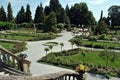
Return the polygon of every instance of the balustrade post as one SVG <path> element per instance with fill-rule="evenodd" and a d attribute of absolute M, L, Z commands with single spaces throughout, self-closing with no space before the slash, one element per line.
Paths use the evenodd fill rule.
<path fill-rule="evenodd" d="M 22 66 L 23 72 L 28 74 L 29 72 L 30 74 L 29 66 L 30 68 L 30 63 L 28 63 L 23 60 L 22 62 Z"/>
<path fill-rule="evenodd" d="M 8 64 L 9 66 L 11 61 L 10 60 L 10 55 L 8 55 Z"/>
<path fill-rule="evenodd" d="M 65 80 L 67 80 L 67 75 L 65 75 Z"/>
<path fill-rule="evenodd" d="M 2 57 L 1 59 L 2 55 L 1 57 L 2 54 L 0 52 L 0 61 L 2 61 Z"/>
<path fill-rule="evenodd" d="M 20 67 L 19 61 L 17 61 L 17 66 L 18 64 L 17 70 L 21 70 Z"/>
<path fill-rule="evenodd" d="M 13 66 L 14 69 L 15 67 L 15 60 L 13 56 L 12 58 L 13 62 L 12 66 Z"/>

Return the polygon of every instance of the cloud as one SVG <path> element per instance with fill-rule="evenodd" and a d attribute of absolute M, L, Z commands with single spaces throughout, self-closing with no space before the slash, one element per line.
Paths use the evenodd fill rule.
<path fill-rule="evenodd" d="M 10 4 L 15 5 L 20 3 L 24 3 L 28 0 L 7 0 L 5 1 L 12 3 Z"/>
<path fill-rule="evenodd" d="M 90 0 L 89 2 L 92 4 L 96 5 L 100 5 L 105 3 L 107 1 L 105 0 Z"/>

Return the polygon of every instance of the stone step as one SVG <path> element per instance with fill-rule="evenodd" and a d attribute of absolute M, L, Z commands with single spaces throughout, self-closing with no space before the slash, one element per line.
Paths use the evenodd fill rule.
<path fill-rule="evenodd" d="M 5 72 L 0 72 L 0 76 L 5 74 Z"/>
<path fill-rule="evenodd" d="M 9 76 L 8 72 L 7 74 L 4 72 L 0 72 L 0 76 Z"/>

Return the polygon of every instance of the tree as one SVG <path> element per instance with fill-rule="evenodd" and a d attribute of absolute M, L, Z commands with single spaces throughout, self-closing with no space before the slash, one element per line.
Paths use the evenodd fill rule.
<path fill-rule="evenodd" d="M 47 53 L 49 50 L 49 48 L 45 48 L 44 50 L 46 51 L 46 56 L 47 54 Z"/>
<path fill-rule="evenodd" d="M 0 21 L 7 21 L 6 13 L 3 6 L 1 6 L 0 11 Z"/>
<path fill-rule="evenodd" d="M 17 24 L 21 24 L 21 23 L 25 22 L 25 10 L 23 6 L 22 5 L 20 10 L 17 14 L 16 18 L 16 22 Z"/>
<path fill-rule="evenodd" d="M 51 51 L 52 52 L 53 45 L 50 45 L 49 48 Z"/>
<path fill-rule="evenodd" d="M 111 6 L 108 10 L 108 16 L 109 20 L 108 21 L 111 21 L 111 25 L 113 26 L 114 29 L 114 26 L 120 26 L 120 17 L 119 19 L 120 15 L 120 6 L 116 5 Z M 110 22 L 108 22 L 108 23 L 109 23 Z"/>
<path fill-rule="evenodd" d="M 9 1 L 7 9 L 7 21 L 9 22 L 13 22 L 14 21 L 12 8 L 11 7 L 11 3 Z"/>
<path fill-rule="evenodd" d="M 69 15 L 68 13 L 70 20 L 71 24 L 73 24 L 78 26 L 81 25 L 79 26 L 86 25 L 93 25 L 95 22 L 95 18 L 93 16 L 92 12 L 88 10 L 87 4 L 82 2 L 83 3 L 78 4 L 77 2 L 74 6 L 73 5 L 69 11 Z"/>
<path fill-rule="evenodd" d="M 50 15 L 49 15 L 45 17 L 44 26 L 43 28 L 44 32 L 56 32 L 57 25 L 57 21 L 56 16 L 54 12 L 51 12 Z"/>
<path fill-rule="evenodd" d="M 107 27 L 108 25 L 102 20 L 98 22 L 98 24 L 95 29 L 95 34 L 94 32 L 95 35 L 100 34 L 106 34 L 108 31 Z"/>
<path fill-rule="evenodd" d="M 43 23 L 44 19 L 44 14 L 42 4 L 39 4 L 41 5 L 37 7 L 34 20 L 34 23 Z"/>
<path fill-rule="evenodd" d="M 46 15 L 46 16 L 50 14 L 51 10 L 49 6 L 45 6 L 44 12 Z"/>
<path fill-rule="evenodd" d="M 61 19 L 62 21 L 64 20 L 60 18 L 64 16 L 61 15 L 63 15 L 62 13 L 62 9 L 63 9 L 60 3 L 59 4 L 59 0 L 50 0 L 50 5 L 49 6 L 52 13 L 53 10 L 56 14 L 57 22 L 60 23 L 61 23 Z"/>
<path fill-rule="evenodd" d="M 25 22 L 30 23 L 32 20 L 31 11 L 30 10 L 30 6 L 31 5 L 27 4 L 25 15 Z"/>
<path fill-rule="evenodd" d="M 64 43 L 60 43 L 61 48 L 61 52 L 64 45 Z"/>
<path fill-rule="evenodd" d="M 70 10 L 68 5 L 67 3 L 65 10 L 65 11 L 68 17 L 68 15 Z"/>
<path fill-rule="evenodd" d="M 70 39 L 69 42 L 71 42 L 72 48 L 73 50 L 73 46 L 75 43 L 75 39 L 73 38 L 74 39 Z"/>

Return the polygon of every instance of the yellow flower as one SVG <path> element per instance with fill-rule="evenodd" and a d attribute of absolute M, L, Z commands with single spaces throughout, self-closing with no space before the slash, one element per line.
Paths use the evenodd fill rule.
<path fill-rule="evenodd" d="M 83 65 L 79 65 L 79 69 L 84 71 L 85 70 L 85 66 Z"/>
<path fill-rule="evenodd" d="M 77 66 L 75 70 L 76 71 L 87 71 L 89 69 L 87 67 L 81 64 Z"/>

